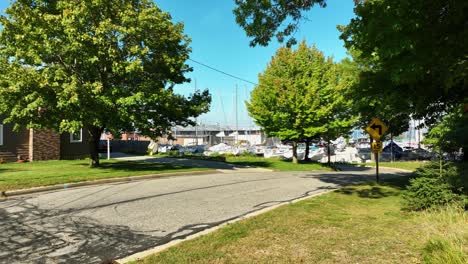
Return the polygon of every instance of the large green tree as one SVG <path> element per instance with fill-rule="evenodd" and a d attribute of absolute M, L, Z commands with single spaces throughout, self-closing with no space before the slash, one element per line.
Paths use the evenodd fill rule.
<path fill-rule="evenodd" d="M 340 26 L 342 37 L 349 51 L 360 53 L 355 58 L 362 66 L 361 80 L 370 86 L 360 86 L 366 90 L 356 92 L 374 97 L 386 94 L 382 105 L 389 105 L 393 108 L 402 109 L 398 104 L 395 108 L 391 105 L 402 103 L 408 107 L 404 112 L 420 119 L 424 118 L 429 123 L 436 120 L 440 113 L 448 112 L 453 107 L 466 100 L 468 93 L 468 86 L 466 78 L 468 73 L 468 46 L 466 42 L 468 35 L 467 22 L 468 0 L 434 0 L 430 1 L 420 0 L 409 1 L 405 0 L 356 0 L 355 17 L 347 26 Z M 252 38 L 251 45 L 267 45 L 275 35 L 280 42 L 295 31 L 307 11 L 317 4 L 324 7 L 327 1 L 315 0 L 285 1 L 275 0 L 268 1 L 257 0 L 236 0 L 237 5 L 234 11 L 237 23 L 243 28 L 248 36 Z M 288 44 L 295 44 L 294 37 L 289 37 Z"/>
<path fill-rule="evenodd" d="M 297 143 L 306 139 L 333 136 L 343 132 L 345 127 L 350 127 L 352 122 L 349 116 L 350 111 L 343 110 L 348 102 L 344 97 L 344 91 L 348 86 L 343 84 L 347 79 L 344 74 L 339 73 L 345 72 L 332 62 L 331 58 L 325 58 L 324 54 L 314 47 L 309 48 L 303 41 L 296 50 L 285 47 L 280 48 L 263 73 L 259 75 L 259 83 L 252 92 L 251 102 L 247 104 L 247 109 L 258 125 L 262 126 L 268 135 L 277 137 L 282 140 L 293 141 L 293 161 L 297 163 Z"/>
<path fill-rule="evenodd" d="M 99 165 L 98 144 L 101 133 L 105 130 L 118 134 L 122 131 L 137 130 L 146 135 L 156 137 L 167 131 L 170 126 L 192 124 L 192 118 L 208 111 L 211 98 L 207 91 L 198 92 L 187 98 L 173 92 L 173 85 L 190 81 L 183 75 L 192 69 L 185 64 L 190 52 L 188 37 L 183 34 L 183 24 L 172 24 L 170 15 L 160 10 L 152 1 L 146 0 L 15 0 L 0 19 L 0 113 L 8 116 L 4 121 L 16 124 L 16 128 L 24 126 L 31 128 L 52 128 L 59 132 L 74 132 L 85 126 L 91 135 L 90 146 L 92 165 Z"/>
<path fill-rule="evenodd" d="M 330 166 L 331 160 L 331 153 L 330 149 L 331 141 L 341 136 L 349 135 L 351 130 L 355 125 L 358 120 L 358 115 L 353 111 L 353 107 L 360 98 L 352 98 L 352 88 L 358 83 L 358 70 L 355 64 L 350 60 L 346 58 L 339 63 L 335 63 L 326 76 L 328 80 L 323 92 L 322 99 L 321 98 L 322 108 L 326 111 L 320 112 L 321 118 L 320 123 L 323 126 L 321 136 L 327 142 L 328 150 L 328 163 Z"/>
<path fill-rule="evenodd" d="M 443 113 L 460 104 L 468 95 L 468 84 L 466 79 L 468 72 L 468 47 L 466 43 L 468 36 L 467 18 L 468 8 L 468 1 L 460 0 L 407 1 L 403 0 L 362 0 L 356 1 L 355 16 L 347 26 L 341 28 L 343 33 L 341 37 L 349 50 L 356 50 L 360 52 L 356 59 L 364 68 L 360 79 L 368 84 L 365 88 L 366 93 L 372 96 L 377 96 L 382 93 L 386 95 L 384 104 L 389 105 L 407 104 L 409 112 L 415 117 L 430 123 Z"/>

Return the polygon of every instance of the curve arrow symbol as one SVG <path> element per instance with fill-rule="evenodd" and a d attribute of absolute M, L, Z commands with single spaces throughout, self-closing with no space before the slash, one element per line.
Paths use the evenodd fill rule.
<path fill-rule="evenodd" d="M 379 135 L 382 135 L 382 126 L 380 125 L 374 124 L 371 126 L 369 127 L 373 129 L 373 130 L 377 130 L 378 129 L 379 131 Z"/>

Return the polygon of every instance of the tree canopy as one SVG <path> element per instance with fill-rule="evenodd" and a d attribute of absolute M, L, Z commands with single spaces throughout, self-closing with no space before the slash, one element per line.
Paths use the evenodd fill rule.
<path fill-rule="evenodd" d="M 246 104 L 250 114 L 269 136 L 274 136 L 283 140 L 294 141 L 293 155 L 297 160 L 296 144 L 306 138 L 318 138 L 326 136 L 332 137 L 342 132 L 346 128 L 350 128 L 353 121 L 350 117 L 349 105 L 350 101 L 344 99 L 345 91 L 348 87 L 347 70 L 333 63 L 331 58 L 327 58 L 315 47 L 309 48 L 303 41 L 296 50 L 285 47 L 279 49 L 263 73 L 259 75 L 259 83 L 252 92 L 251 102 Z"/>
<path fill-rule="evenodd" d="M 364 1 L 356 1 L 355 16 L 347 26 L 341 27 L 343 39 L 348 50 L 358 51 L 356 59 L 364 68 L 361 74 L 361 81 L 367 83 L 366 93 L 372 96 L 382 93 L 386 95 L 383 103 L 387 105 L 406 104 L 410 113 L 417 118 L 423 118 L 430 122 L 432 117 L 436 117 L 462 102 L 468 95 L 468 86 L 466 78 L 468 73 L 468 48 L 466 44 L 468 37 L 468 29 L 467 24 L 468 2 L 464 0 L 407 1 L 403 0 L 374 0 Z"/>
<path fill-rule="evenodd" d="M 234 0 L 237 6 L 234 10 L 236 21 L 245 31 L 248 37 L 252 37 L 250 44 L 252 46 L 260 45 L 265 46 L 275 37 L 279 42 L 283 42 L 285 38 L 288 38 L 286 45 L 289 47 L 297 43 L 295 37 L 290 37 L 297 29 L 300 21 L 303 17 L 303 11 L 308 11 L 315 5 L 322 7 L 326 7 L 326 0 L 297 0 L 293 1 L 275 0 L 268 1 L 262 0 Z M 283 22 L 291 21 L 287 23 Z"/>
<path fill-rule="evenodd" d="M 85 126 L 92 136 L 91 149 L 92 160 L 98 164 L 97 148 L 100 135 L 105 129 L 119 135 L 121 131 L 137 130 L 143 134 L 153 137 L 159 136 L 174 125 L 194 124 L 191 118 L 208 111 L 211 98 L 208 91 L 198 92 L 187 98 L 173 92 L 173 86 L 189 81 L 184 74 L 192 70 L 185 62 L 190 54 L 189 39 L 183 32 L 183 24 L 171 23 L 171 15 L 160 10 L 151 0 L 82 0 L 78 1 L 60 0 L 16 0 L 6 11 L 6 15 L 0 17 L 0 114 L 6 114 L 5 122 L 15 123 L 16 127 L 25 126 L 32 128 L 52 128 L 60 132 L 74 132 Z"/>
<path fill-rule="evenodd" d="M 466 15 L 468 11 L 468 1 L 462 0 L 407 1 L 403 0 L 356 0 L 355 16 L 347 26 L 339 26 L 345 45 L 352 54 L 360 56 L 352 56 L 360 65 L 362 71 L 360 81 L 366 84 L 365 90 L 357 90 L 356 92 L 375 97 L 385 94 L 382 104 L 391 107 L 401 103 L 404 98 L 405 113 L 419 119 L 424 118 L 427 123 L 437 120 L 439 115 L 447 112 L 461 102 L 467 101 L 468 87 L 466 79 L 468 71 L 468 47 L 466 43 L 468 32 Z M 237 0 L 234 11 L 237 23 L 245 30 L 247 36 L 252 37 L 251 45 L 267 45 L 276 34 L 280 43 L 296 29 L 308 10 L 317 4 L 326 7 L 326 1 L 313 0 L 287 1 Z M 294 38 L 290 38 L 287 44 L 295 44 Z M 396 109 L 402 109 L 397 105 Z"/>

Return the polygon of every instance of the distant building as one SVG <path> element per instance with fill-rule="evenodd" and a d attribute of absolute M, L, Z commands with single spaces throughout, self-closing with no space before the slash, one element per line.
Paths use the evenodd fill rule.
<path fill-rule="evenodd" d="M 192 126 L 185 127 L 177 126 L 172 128 L 170 136 L 163 137 L 158 140 L 161 143 L 167 143 L 183 145 L 215 145 L 221 143 L 233 144 L 248 143 L 252 145 L 260 144 L 265 141 L 265 134 L 258 128 L 240 128 L 236 131 L 234 128 L 209 125 L 201 125 L 196 127 Z"/>

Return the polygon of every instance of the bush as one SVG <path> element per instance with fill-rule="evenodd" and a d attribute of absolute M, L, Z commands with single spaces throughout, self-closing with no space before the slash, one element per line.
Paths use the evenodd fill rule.
<path fill-rule="evenodd" d="M 420 177 L 410 180 L 410 184 L 403 196 L 405 200 L 405 208 L 412 210 L 419 210 L 431 208 L 433 207 L 446 205 L 454 202 L 458 200 L 459 201 L 457 194 L 453 193 L 449 184 L 444 182 L 439 178 Z"/>
<path fill-rule="evenodd" d="M 407 189 L 403 194 L 404 201 L 406 209 L 415 210 L 421 210 L 451 204 L 455 204 L 461 206 L 467 206 L 467 201 L 466 197 L 463 193 L 464 189 L 464 184 L 461 173 L 457 168 L 456 164 L 450 163 L 444 164 L 441 169 L 438 163 L 430 163 L 416 171 L 416 178 L 410 180 L 410 184 Z"/>

